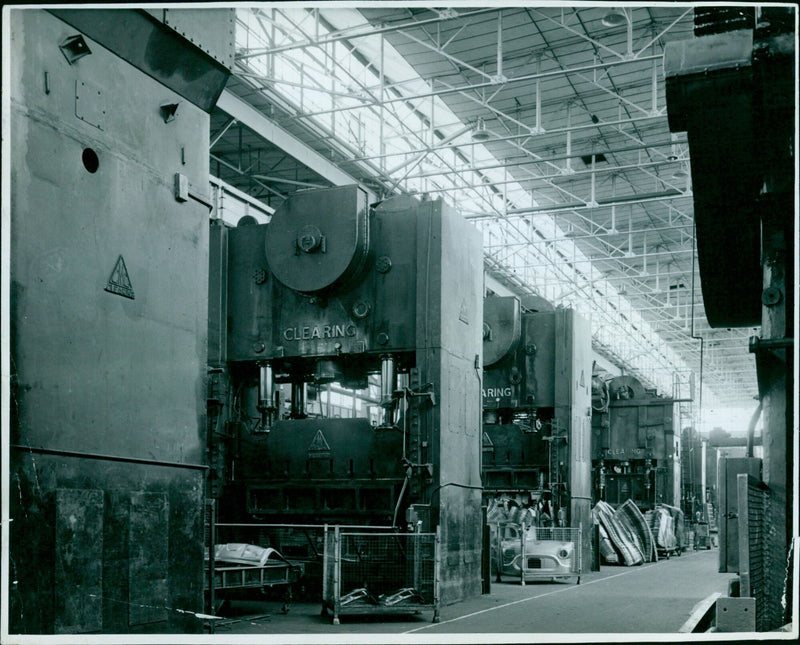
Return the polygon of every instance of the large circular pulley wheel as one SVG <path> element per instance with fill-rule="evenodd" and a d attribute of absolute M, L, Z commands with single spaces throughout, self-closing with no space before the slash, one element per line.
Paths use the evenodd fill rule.
<path fill-rule="evenodd" d="M 297 193 L 284 202 L 273 215 L 267 229 L 265 241 L 265 251 L 270 270 L 276 279 L 289 288 L 304 293 L 332 292 L 353 282 L 363 270 L 367 260 L 369 248 L 369 211 L 366 194 L 355 185 L 329 189 Z"/>
<path fill-rule="evenodd" d="M 519 299 L 513 297 L 492 296 L 484 300 L 483 363 L 485 368 L 493 365 L 514 351 L 519 343 L 521 331 L 521 315 Z"/>

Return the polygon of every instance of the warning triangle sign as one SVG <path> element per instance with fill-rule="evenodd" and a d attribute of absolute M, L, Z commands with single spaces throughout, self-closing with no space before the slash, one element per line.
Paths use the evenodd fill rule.
<path fill-rule="evenodd" d="M 321 430 L 318 430 L 311 443 L 308 448 L 308 454 L 309 458 L 313 458 L 328 457 L 330 454 L 330 447 Z"/>
<path fill-rule="evenodd" d="M 470 317 L 469 316 L 469 308 L 466 299 L 462 299 L 462 302 L 460 307 L 459 316 L 459 320 L 464 323 L 469 324 Z"/>
<path fill-rule="evenodd" d="M 494 445 L 490 438 L 488 434 L 484 431 L 483 434 L 482 441 L 483 449 L 493 449 Z"/>
<path fill-rule="evenodd" d="M 134 300 L 134 293 L 123 257 L 120 254 L 110 276 L 105 290 Z"/>

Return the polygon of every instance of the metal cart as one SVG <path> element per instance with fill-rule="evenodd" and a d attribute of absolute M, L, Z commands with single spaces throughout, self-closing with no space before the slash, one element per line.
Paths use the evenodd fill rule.
<path fill-rule="evenodd" d="M 291 585 L 302 575 L 302 565 L 290 562 L 273 549 L 266 549 L 267 557 L 257 564 L 251 564 L 221 559 L 207 560 L 208 566 L 213 568 L 213 595 L 209 594 L 213 600 L 213 611 L 217 614 L 232 597 L 240 597 L 248 591 L 258 590 L 265 595 L 270 588 L 285 586 L 281 611 L 287 614 L 292 597 Z M 208 578 L 206 578 L 205 591 L 209 592 Z M 217 552 L 228 545 L 217 545 Z M 238 547 L 253 546 L 239 544 Z"/>
<path fill-rule="evenodd" d="M 676 544 L 674 547 L 668 548 L 656 545 L 656 550 L 658 558 L 669 559 L 671 555 L 680 556 L 682 551 L 680 546 Z"/>
<path fill-rule="evenodd" d="M 400 613 L 418 613 L 423 610 L 433 610 L 433 622 L 439 621 L 439 533 L 359 532 L 338 525 L 325 528 L 322 616 L 332 612 L 333 625 L 339 625 L 341 615 Z"/>
<path fill-rule="evenodd" d="M 497 582 L 501 582 L 504 575 L 518 577 L 522 585 L 529 581 L 542 580 L 550 580 L 557 581 L 574 578 L 579 585 L 582 569 L 581 546 L 581 528 L 557 527 L 538 527 L 506 522 L 493 525 L 492 567 L 496 575 Z"/>

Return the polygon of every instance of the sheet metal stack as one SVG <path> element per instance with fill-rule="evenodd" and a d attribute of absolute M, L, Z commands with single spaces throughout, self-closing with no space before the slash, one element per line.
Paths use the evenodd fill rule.
<path fill-rule="evenodd" d="M 655 538 L 657 551 L 665 553 L 674 552 L 680 552 L 686 545 L 686 540 L 684 532 L 684 516 L 681 510 L 672 506 L 660 504 L 653 510 L 647 511 L 644 518 L 652 534 Z"/>
<path fill-rule="evenodd" d="M 632 500 L 628 500 L 616 510 L 606 502 L 599 501 L 592 511 L 595 522 L 599 524 L 600 540 L 600 552 L 606 564 L 623 564 L 627 566 L 633 566 L 644 563 L 657 560 L 656 544 L 647 521 Z"/>
<path fill-rule="evenodd" d="M 517 495 L 517 500 L 507 495 L 503 495 L 490 500 L 487 509 L 487 522 L 491 524 L 511 524 L 520 525 L 523 523 L 528 526 L 537 525 L 537 515 L 533 509 L 524 505 Z"/>
<path fill-rule="evenodd" d="M 657 561 L 656 545 L 653 536 L 644 516 L 632 500 L 628 499 L 615 511 L 615 517 L 619 517 L 623 525 L 629 527 L 631 533 L 638 546 L 640 546 L 645 562 Z"/>

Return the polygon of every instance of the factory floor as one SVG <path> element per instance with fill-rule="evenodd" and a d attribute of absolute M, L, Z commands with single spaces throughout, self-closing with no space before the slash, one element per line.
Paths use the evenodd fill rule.
<path fill-rule="evenodd" d="M 523 634 L 606 634 L 621 633 L 676 634 L 692 613 L 694 605 L 716 591 L 727 595 L 728 582 L 734 574 L 718 574 L 718 551 L 714 550 L 685 551 L 682 555 L 634 567 L 603 566 L 599 572 L 584 572 L 579 583 L 528 583 L 523 586 L 509 578 L 503 583 L 492 582 L 491 594 L 441 608 L 439 623 L 431 623 L 432 611 L 406 616 L 392 615 L 342 616 L 340 625 L 332 625 L 330 617 L 321 617 L 320 604 L 292 603 L 287 614 L 282 613 L 280 601 L 235 601 L 227 610 L 228 619 L 217 624 L 216 635 L 235 634 L 308 635 L 309 643 L 324 640 L 320 635 L 338 635 L 338 643 L 351 634 L 383 634 L 376 642 L 418 642 L 428 636 L 438 636 L 439 643 L 445 634 L 495 634 L 500 642 L 504 634 L 518 641 Z M 306 642 L 302 637 L 293 636 L 291 642 Z M 399 635 L 396 639 L 386 639 L 387 634 Z"/>

